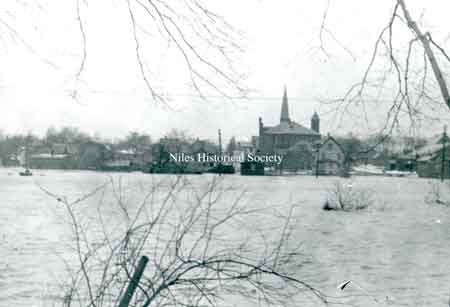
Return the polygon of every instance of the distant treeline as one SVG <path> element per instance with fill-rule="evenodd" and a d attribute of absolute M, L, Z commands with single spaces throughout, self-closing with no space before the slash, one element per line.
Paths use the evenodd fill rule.
<path fill-rule="evenodd" d="M 150 135 L 145 133 L 134 131 L 128 133 L 125 137 L 109 140 L 83 132 L 79 128 L 73 127 L 63 127 L 59 129 L 50 126 L 47 130 L 44 136 L 38 136 L 32 133 L 24 134 L 8 134 L 0 132 L 0 159 L 5 161 L 17 155 L 21 149 L 26 146 L 31 148 L 36 144 L 47 146 L 51 146 L 55 144 L 81 144 L 89 142 L 94 142 L 108 145 L 112 150 L 125 149 L 136 152 L 143 148 L 149 148 L 152 144 L 152 139 Z M 378 160 L 382 161 L 393 156 L 410 152 L 422 146 L 426 143 L 426 139 L 422 138 L 404 137 L 397 137 L 382 135 L 361 138 L 353 135 L 348 135 L 344 136 L 333 136 L 342 147 L 349 159 L 362 161 L 363 160 Z M 179 140 L 183 142 L 192 143 L 196 138 L 188 135 L 185 131 L 173 129 L 166 135 L 167 138 Z M 232 137 L 229 143 L 224 146 L 224 151 L 230 151 L 237 146 L 235 137 Z"/>
<path fill-rule="evenodd" d="M 50 147 L 55 144 L 83 144 L 89 142 L 94 142 L 108 145 L 113 148 L 122 149 L 137 150 L 142 147 L 149 147 L 151 144 L 151 138 L 148 134 L 137 132 L 130 132 L 125 137 L 112 140 L 107 140 L 97 136 L 93 136 L 81 131 L 75 127 L 63 127 L 58 129 L 52 127 L 47 130 L 44 136 L 40 137 L 32 133 L 22 134 L 7 134 L 0 132 L 0 158 L 4 161 L 15 157 L 23 147 L 29 147 L 31 152 L 34 146 L 48 146 Z"/>

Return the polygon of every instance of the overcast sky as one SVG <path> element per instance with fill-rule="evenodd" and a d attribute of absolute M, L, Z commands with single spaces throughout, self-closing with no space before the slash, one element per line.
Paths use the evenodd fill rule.
<path fill-rule="evenodd" d="M 29 5 L 22 1 L 8 0 L 0 14 L 0 129 L 9 133 L 32 131 L 41 135 L 48 127 L 76 126 L 84 131 L 110 138 L 124 136 L 130 129 L 149 133 L 155 140 L 173 128 L 187 130 L 193 135 L 204 138 L 215 138 L 220 127 L 226 139 L 233 135 L 243 140 L 257 134 L 258 116 L 262 117 L 265 124 L 272 125 L 278 123 L 283 86 L 287 86 L 292 119 L 306 126 L 315 109 L 321 117 L 322 133 L 343 134 L 347 132 L 371 133 L 382 124 L 383 109 L 370 110 L 371 123 L 366 125 L 348 120 L 341 122 L 327 113 L 320 100 L 341 97 L 351 85 L 359 80 L 367 64 L 377 35 L 386 24 L 393 7 L 393 0 L 336 0 L 331 2 L 326 25 L 339 41 L 338 45 L 330 35 L 325 35 L 323 40 L 328 56 L 320 51 L 319 31 L 327 1 L 246 1 L 204 1 L 245 34 L 244 52 L 235 66 L 248 76 L 245 84 L 254 91 L 247 100 L 226 101 L 217 95 L 205 102 L 194 95 L 182 73 L 183 62 L 174 50 L 168 50 L 155 31 L 143 29 L 139 33 L 147 44 L 145 64 L 155 74 L 154 85 L 171 96 L 170 109 L 153 101 L 142 80 L 136 58 L 130 19 L 123 1 L 97 0 L 81 6 L 87 41 L 87 56 L 81 82 L 75 85 L 74 81 L 82 56 L 82 40 L 77 21 L 75 1 L 40 1 Z M 420 19 L 424 29 L 432 31 L 439 41 L 445 41 L 450 32 L 449 2 L 442 0 L 408 0 L 407 3 L 414 18 Z M 70 98 L 75 86 L 78 90 L 77 100 Z M 20 36 L 8 35 L 10 25 Z M 432 129 L 441 129 L 442 123 L 436 123 Z M 339 43 L 352 52 L 351 56 Z"/>

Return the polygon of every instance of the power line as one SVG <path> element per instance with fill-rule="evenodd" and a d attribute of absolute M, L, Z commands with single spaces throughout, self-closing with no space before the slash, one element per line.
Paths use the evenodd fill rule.
<path fill-rule="evenodd" d="M 178 97 L 186 97 L 195 98 L 200 100 L 209 99 L 214 99 L 242 101 L 252 101 L 256 100 L 260 101 L 262 100 L 280 102 L 283 98 L 280 96 L 260 96 L 238 97 L 228 97 L 213 95 L 203 95 L 203 96 L 192 94 L 173 94 L 169 96 L 173 98 Z M 321 102 L 331 104 L 335 101 L 335 103 L 339 103 L 336 98 L 320 98 L 304 97 L 288 96 L 288 101 L 311 102 Z M 363 99 L 364 102 L 392 102 L 392 99 Z"/>

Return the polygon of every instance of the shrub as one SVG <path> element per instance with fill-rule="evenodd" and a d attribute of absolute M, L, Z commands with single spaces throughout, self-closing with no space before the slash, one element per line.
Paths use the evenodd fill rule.
<path fill-rule="evenodd" d="M 430 180 L 429 183 L 429 190 L 428 194 L 425 199 L 425 202 L 429 204 L 438 204 L 450 206 L 450 182 L 442 183 L 444 182 L 439 182 L 434 180 Z"/>
<path fill-rule="evenodd" d="M 324 210 L 336 210 L 349 211 L 360 210 L 365 209 L 372 205 L 374 201 L 373 192 L 366 189 L 360 188 L 356 188 L 351 184 L 345 184 L 341 182 L 337 181 L 327 192 L 327 198 L 323 207 Z"/>

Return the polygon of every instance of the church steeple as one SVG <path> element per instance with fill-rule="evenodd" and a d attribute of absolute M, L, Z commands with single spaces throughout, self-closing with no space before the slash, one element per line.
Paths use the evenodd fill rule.
<path fill-rule="evenodd" d="M 287 92 L 286 86 L 284 86 L 284 90 L 282 102 L 281 112 L 280 119 L 280 123 L 283 122 L 290 122 L 288 105 Z"/>

